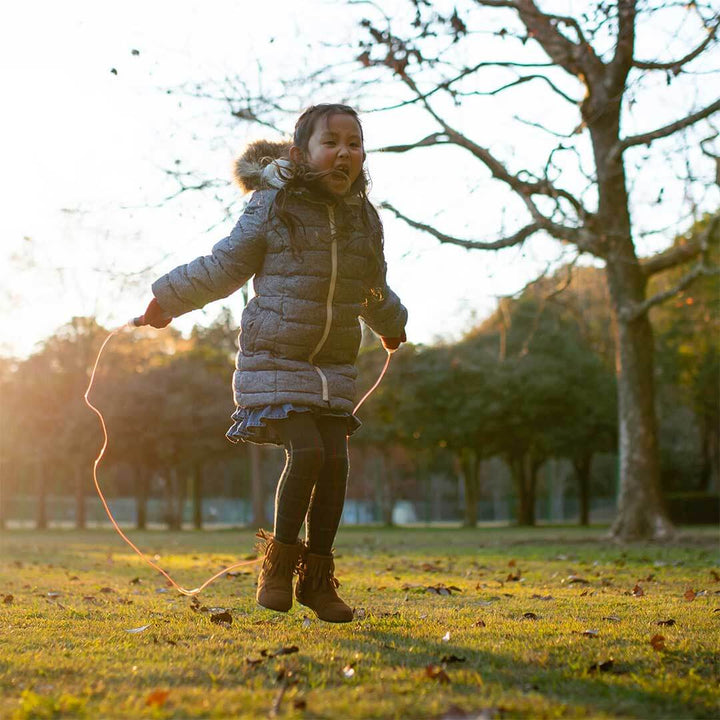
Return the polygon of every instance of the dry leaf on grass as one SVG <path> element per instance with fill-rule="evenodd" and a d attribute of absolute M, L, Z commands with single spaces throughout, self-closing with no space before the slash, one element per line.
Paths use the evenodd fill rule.
<path fill-rule="evenodd" d="M 427 678 L 436 680 L 441 683 L 446 684 L 450 683 L 450 678 L 442 667 L 434 664 L 428 664 L 425 669 L 425 673 Z"/>
<path fill-rule="evenodd" d="M 353 666 L 351 665 L 346 665 L 346 666 L 342 668 L 342 673 L 345 678 L 350 679 L 354 677 L 355 675 L 355 670 Z"/>
<path fill-rule="evenodd" d="M 13 594 L 8 594 L 3 596 L 3 603 L 5 604 L 9 604 L 13 602 L 14 598 Z"/>
<path fill-rule="evenodd" d="M 222 625 L 228 627 L 231 625 L 233 620 L 231 615 L 228 611 L 224 610 L 222 612 L 212 613 L 210 615 L 210 619 L 213 623 Z"/>
<path fill-rule="evenodd" d="M 668 619 L 666 620 L 659 620 L 655 623 L 659 626 L 674 626 L 677 622 L 673 619 Z"/>
<path fill-rule="evenodd" d="M 163 707 L 169 695 L 169 691 L 163 690 L 153 690 L 147 697 L 145 702 L 146 706 L 152 706 Z"/>
<path fill-rule="evenodd" d="M 684 597 L 686 601 L 690 602 L 694 600 L 695 599 L 697 594 L 692 588 L 688 588 L 685 592 L 683 596 Z"/>
<path fill-rule="evenodd" d="M 633 597 L 641 597 L 645 595 L 645 593 L 642 587 L 638 584 L 636 584 L 630 593 Z"/>
<path fill-rule="evenodd" d="M 714 582 L 720 582 L 720 575 L 717 571 L 713 570 L 709 571 L 712 577 Z"/>
<path fill-rule="evenodd" d="M 655 651 L 661 651 L 665 649 L 665 640 L 664 636 L 659 634 L 655 634 L 650 640 L 651 645 Z"/>
<path fill-rule="evenodd" d="M 612 622 L 621 622 L 621 618 L 617 616 L 613 615 L 609 616 L 605 616 L 601 619 L 606 620 Z"/>
<path fill-rule="evenodd" d="M 479 619 L 473 623 L 473 627 L 486 627 L 486 623 L 483 619 Z"/>
<path fill-rule="evenodd" d="M 594 629 L 587 629 L 580 633 L 584 636 L 594 638 L 598 637 L 599 633 L 599 631 Z"/>
<path fill-rule="evenodd" d="M 539 620 L 539 616 L 536 614 L 532 612 L 527 612 L 522 615 L 523 619 L 532 620 L 534 621 Z"/>

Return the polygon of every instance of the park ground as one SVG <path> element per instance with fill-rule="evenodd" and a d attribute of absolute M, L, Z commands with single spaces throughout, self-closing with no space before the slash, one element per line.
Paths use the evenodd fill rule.
<path fill-rule="evenodd" d="M 254 602 L 256 564 L 219 579 L 195 600 L 180 595 L 131 551 L 113 531 L 7 531 L 0 535 L 0 718 L 44 718 L 436 718 L 716 718 L 720 713 L 720 574 L 717 529 L 682 529 L 679 538 L 670 544 L 615 545 L 607 539 L 607 528 L 429 528 L 341 528 L 336 549 L 340 593 L 355 607 L 356 619 L 347 625 L 325 624 L 297 603 L 287 615 L 260 609 Z M 134 532 L 130 537 L 186 587 L 194 587 L 230 562 L 255 557 L 251 530 L 215 532 Z"/>

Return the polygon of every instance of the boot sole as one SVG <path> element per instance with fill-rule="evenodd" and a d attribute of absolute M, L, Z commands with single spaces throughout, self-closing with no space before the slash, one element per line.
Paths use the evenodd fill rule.
<path fill-rule="evenodd" d="M 346 623 L 351 622 L 354 618 L 354 613 L 352 613 L 350 617 L 346 619 L 339 619 L 324 617 L 321 616 L 315 609 L 296 598 L 298 603 L 309 609 L 313 611 L 317 618 L 325 622 L 334 623 Z"/>

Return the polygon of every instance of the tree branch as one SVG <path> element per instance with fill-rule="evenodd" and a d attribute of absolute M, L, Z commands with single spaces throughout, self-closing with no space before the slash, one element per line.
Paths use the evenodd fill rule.
<path fill-rule="evenodd" d="M 708 36 L 699 46 L 683 57 L 674 61 L 662 62 L 635 60 L 633 62 L 633 66 L 641 69 L 656 70 L 671 70 L 677 75 L 682 67 L 700 55 L 705 49 L 714 39 L 720 26 L 720 16 L 717 16 L 715 23 L 712 27 L 708 29 Z"/>
<path fill-rule="evenodd" d="M 496 250 L 514 246 L 519 244 L 536 232 L 541 229 L 541 225 L 537 223 L 532 223 L 510 236 L 499 240 L 486 242 L 461 239 L 443 233 L 431 226 L 412 219 L 406 216 L 389 203 L 383 202 L 378 207 L 388 210 L 411 227 L 430 234 L 443 243 L 451 244 L 470 249 Z"/>
<path fill-rule="evenodd" d="M 705 229 L 699 237 L 682 245 L 678 245 L 664 252 L 649 258 L 641 260 L 641 268 L 645 276 L 649 277 L 660 272 L 673 268 L 686 262 L 707 250 L 711 236 L 720 220 L 720 215 L 715 215 L 710 221 Z"/>
<path fill-rule="evenodd" d="M 608 69 L 608 77 L 612 93 L 615 94 L 624 90 L 627 76 L 632 66 L 635 43 L 635 32 L 636 4 L 635 0 L 618 0 L 618 28 L 615 53 Z"/>
<path fill-rule="evenodd" d="M 664 302 L 681 292 L 692 284 L 698 277 L 705 276 L 716 275 L 720 274 L 720 268 L 711 268 L 705 265 L 704 261 L 700 261 L 674 286 L 667 290 L 657 293 L 643 302 L 629 307 L 623 308 L 620 313 L 621 319 L 627 322 L 635 320 L 645 313 L 651 308 Z"/>
<path fill-rule="evenodd" d="M 684 118 L 649 132 L 627 137 L 621 140 L 611 153 L 614 156 L 626 149 L 635 145 L 648 144 L 657 139 L 668 136 L 705 118 L 720 110 L 720 98 L 703 109 L 689 115 Z"/>

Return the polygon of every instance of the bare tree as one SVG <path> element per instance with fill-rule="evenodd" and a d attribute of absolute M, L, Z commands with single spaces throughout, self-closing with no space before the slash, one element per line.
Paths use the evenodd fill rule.
<path fill-rule="evenodd" d="M 464 238 L 440 228 L 438 220 L 411 216 L 389 201 L 382 207 L 410 226 L 443 242 L 479 251 L 517 248 L 536 236 L 553 238 L 566 248 L 595 257 L 604 263 L 615 328 L 619 407 L 620 484 L 617 517 L 611 533 L 619 539 L 666 538 L 674 533 L 661 499 L 654 382 L 653 334 L 648 311 L 713 270 L 706 259 L 708 244 L 718 237 L 718 216 L 713 217 L 701 237 L 642 258 L 644 233 L 633 216 L 651 204 L 642 183 L 642 168 L 666 159 L 677 171 L 677 180 L 685 189 L 683 197 L 663 200 L 663 187 L 653 202 L 664 207 L 670 225 L 646 234 L 664 236 L 668 244 L 712 201 L 717 207 L 715 129 L 709 124 L 720 108 L 720 98 L 701 101 L 719 69 L 703 64 L 716 45 L 720 17 L 710 3 L 663 0 L 620 0 L 586 3 L 576 17 L 540 9 L 558 4 L 529 0 L 470 0 L 453 6 L 439 0 L 409 0 L 391 17 L 371 0 L 348 0 L 373 16 L 362 20 L 363 39 L 351 48 L 355 65 L 319 69 L 315 75 L 284 84 L 282 93 L 221 94 L 237 119 L 278 127 L 267 119 L 292 110 L 288 105 L 310 84 L 334 89 L 336 97 L 360 99 L 366 112 L 409 113 L 434 130 L 412 141 L 381 148 L 386 153 L 419 155 L 439 146 L 454 148 L 480 163 L 478 177 L 504 189 L 513 226 L 498 238 Z M 529 142 L 510 132 L 493 150 L 476 140 L 479 102 L 507 97 L 519 113 L 513 119 L 536 133 Z M 664 91 L 684 84 L 688 89 L 671 121 L 651 124 Z M 648 34 L 673 27 L 671 51 L 682 48 L 677 57 L 645 58 Z M 647 286 L 650 277 L 681 264 L 692 265 L 672 289 L 648 297 Z M 530 88 L 540 87 L 547 93 L 542 106 L 526 103 L 523 94 Z M 569 131 L 551 129 L 550 118 L 573 118 Z M 482 116 L 483 127 L 492 126 L 492 113 Z M 552 140 L 537 144 L 537 132 Z"/>

